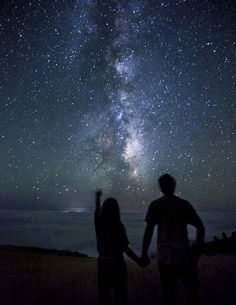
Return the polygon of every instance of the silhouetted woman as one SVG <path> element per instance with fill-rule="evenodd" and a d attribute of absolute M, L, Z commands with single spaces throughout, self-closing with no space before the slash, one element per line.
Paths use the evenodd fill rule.
<path fill-rule="evenodd" d="M 100 305 L 106 305 L 110 303 L 110 298 L 113 291 L 114 304 L 119 305 L 123 305 L 127 304 L 127 272 L 126 265 L 123 255 L 124 251 L 128 256 L 139 264 L 141 264 L 140 258 L 128 247 L 129 242 L 126 233 L 125 229 L 120 219 L 120 212 L 118 202 L 113 198 L 107 198 L 100 209 L 100 201 L 102 193 L 100 190 L 96 194 L 95 226 L 96 233 L 98 256 L 97 263 L 98 295 Z"/>

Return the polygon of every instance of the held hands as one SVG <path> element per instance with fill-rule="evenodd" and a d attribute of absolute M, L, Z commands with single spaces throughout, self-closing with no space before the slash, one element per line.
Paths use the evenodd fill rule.
<path fill-rule="evenodd" d="M 139 265 L 140 266 L 145 268 L 146 267 L 150 264 L 150 259 L 148 255 L 144 255 L 146 256 L 141 256 L 141 258 L 140 258 L 138 263 Z"/>

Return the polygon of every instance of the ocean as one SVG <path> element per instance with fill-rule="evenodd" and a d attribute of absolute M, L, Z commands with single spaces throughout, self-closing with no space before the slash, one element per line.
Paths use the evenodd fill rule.
<path fill-rule="evenodd" d="M 77 251 L 92 256 L 97 256 L 95 235 L 93 219 L 93 212 L 85 209 L 73 209 L 75 210 L 56 211 L 42 210 L 42 211 L 8 210 L 0 210 L 0 245 L 10 245 L 29 246 L 53 249 Z M 220 211 L 200 211 L 199 214 L 203 221 L 206 228 L 206 241 L 212 240 L 214 234 L 220 237 L 223 231 L 229 235 L 236 230 L 236 212 Z M 122 222 L 124 223 L 131 246 L 139 255 L 141 251 L 142 241 L 145 224 L 144 220 L 146 212 L 142 212 L 128 212 L 122 213 Z M 154 253 L 156 248 L 156 236 L 153 236 L 152 242 L 150 248 L 150 254 Z M 189 235 L 190 239 L 194 239 L 194 229 L 189 226 Z"/>

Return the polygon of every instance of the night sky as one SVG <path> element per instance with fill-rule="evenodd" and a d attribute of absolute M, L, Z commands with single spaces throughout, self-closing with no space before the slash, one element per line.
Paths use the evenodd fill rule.
<path fill-rule="evenodd" d="M 236 67 L 235 62 L 236 48 L 235 1 L 215 1 L 185 0 L 179 1 L 139 0 L 113 1 L 109 0 L 27 1 L 7 0 L 0 3 L 0 207 L 5 208 L 54 208 L 87 207 L 93 205 L 94 191 L 101 186 L 105 196 L 115 196 L 123 207 L 133 208 L 147 207 L 150 201 L 159 195 L 157 178 L 166 171 L 176 177 L 178 194 L 192 202 L 196 208 L 219 209 L 236 209 L 236 114 L 235 97 Z"/>

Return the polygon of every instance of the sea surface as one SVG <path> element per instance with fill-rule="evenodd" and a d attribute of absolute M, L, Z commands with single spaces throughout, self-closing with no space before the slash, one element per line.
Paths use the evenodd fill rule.
<path fill-rule="evenodd" d="M 92 256 L 97 256 L 95 235 L 93 219 L 93 212 L 85 209 L 73 209 L 75 210 L 55 211 L 44 210 L 42 211 L 8 210 L 0 210 L 0 245 L 10 245 L 31 246 L 52 249 L 77 251 Z M 216 211 L 203 211 L 199 213 L 203 221 L 206 228 L 206 240 L 208 241 L 212 239 L 215 234 L 220 238 L 223 231 L 229 235 L 236 230 L 236 212 Z M 141 250 L 143 234 L 145 226 L 144 218 L 146 213 L 144 212 L 130 212 L 122 213 L 122 221 L 126 228 L 131 247 L 139 254 Z M 156 236 L 154 236 L 150 248 L 150 253 L 154 253 L 156 248 Z M 189 226 L 189 235 L 190 239 L 194 239 L 195 230 Z"/>

